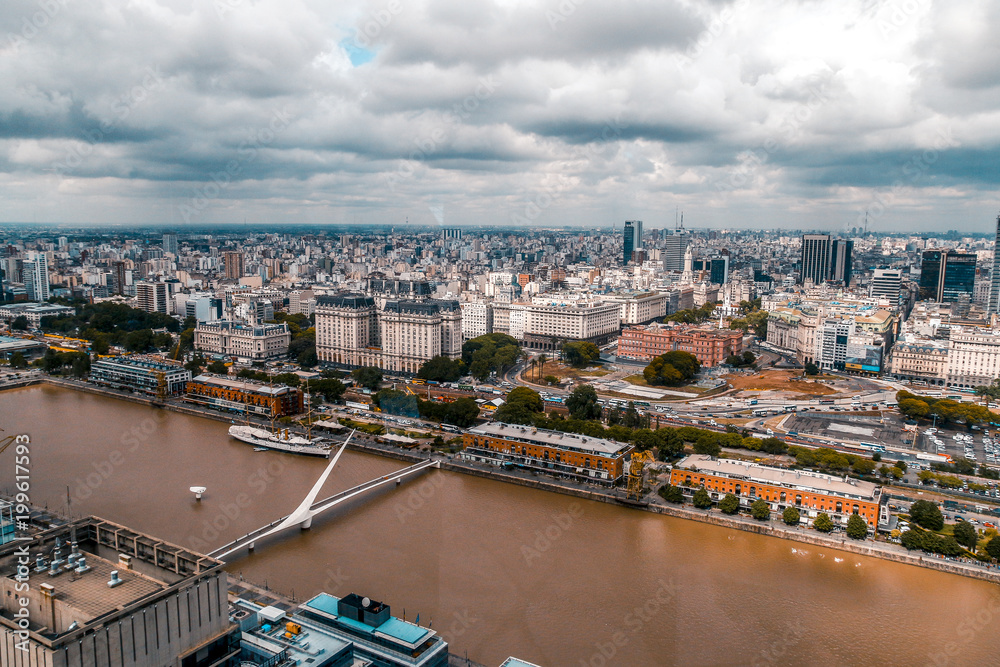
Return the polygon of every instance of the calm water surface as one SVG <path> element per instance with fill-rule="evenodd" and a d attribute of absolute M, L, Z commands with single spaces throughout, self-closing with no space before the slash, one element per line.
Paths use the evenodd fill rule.
<path fill-rule="evenodd" d="M 257 553 L 232 561 L 228 570 L 301 599 L 324 589 L 340 596 L 353 591 L 389 602 L 395 614 L 431 625 L 451 642 L 453 651 L 493 667 L 510 654 L 549 667 L 591 665 L 934 665 L 997 664 L 995 643 L 1000 623 L 1000 589 L 993 584 L 784 541 L 441 471 L 432 471 L 397 488 L 376 492 L 317 521 L 312 531 L 292 532 L 259 546 Z M 209 550 L 293 510 L 322 471 L 325 461 L 254 450 L 227 437 L 227 424 L 44 385 L 0 393 L 0 426 L 8 433 L 28 432 L 32 439 L 32 500 L 62 511 L 78 515 L 95 514 L 188 547 Z M 346 451 L 320 497 L 403 467 L 399 461 Z M 0 488 L 9 492 L 14 459 L 8 450 L 0 459 Z M 195 502 L 187 487 L 200 484 L 210 489 L 201 503 Z"/>

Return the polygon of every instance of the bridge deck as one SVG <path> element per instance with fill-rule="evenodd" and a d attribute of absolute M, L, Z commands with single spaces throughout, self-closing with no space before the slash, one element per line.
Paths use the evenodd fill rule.
<path fill-rule="evenodd" d="M 315 516 L 358 494 L 379 486 L 431 467 L 439 467 L 439 462 L 430 458 L 397 471 L 366 482 L 313 503 L 309 508 L 311 516 Z M 212 551 L 208 556 L 220 560 L 234 552 L 250 545 L 277 527 L 291 515 L 286 515 L 271 522 Z"/>

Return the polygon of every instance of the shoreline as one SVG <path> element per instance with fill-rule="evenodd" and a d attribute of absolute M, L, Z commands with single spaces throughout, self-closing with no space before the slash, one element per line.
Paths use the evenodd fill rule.
<path fill-rule="evenodd" d="M 623 502 L 621 497 L 608 492 L 562 485 L 554 481 L 505 473 L 497 468 L 464 462 L 454 458 L 440 459 L 441 469 L 579 498 L 612 504 L 662 515 L 828 548 L 835 550 L 943 572 L 1000 584 L 1000 568 L 989 569 L 948 560 L 942 557 L 922 552 L 899 551 L 885 544 L 867 540 L 859 542 L 846 537 L 840 538 L 831 537 L 805 529 L 788 527 L 778 520 L 761 522 L 748 518 L 722 515 L 711 511 L 653 502 L 639 507 Z M 215 411 L 197 409 L 173 403 L 156 404 L 153 399 L 134 395 L 124 395 L 84 383 L 80 383 L 49 377 L 40 377 L 5 386 L 0 390 L 46 384 L 130 402 L 223 422 L 231 422 L 231 416 Z M 407 462 L 419 462 L 432 457 L 422 454 L 399 449 L 379 446 L 362 438 L 353 440 L 349 447 L 363 452 Z"/>

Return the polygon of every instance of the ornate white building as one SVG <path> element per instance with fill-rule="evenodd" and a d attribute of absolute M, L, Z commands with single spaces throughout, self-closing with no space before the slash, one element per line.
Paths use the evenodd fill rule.
<path fill-rule="evenodd" d="M 436 356 L 459 358 L 463 341 L 462 326 L 462 310 L 458 301 L 440 300 L 385 300 L 380 309 L 374 298 L 358 294 L 318 296 L 316 307 L 316 341 L 318 358 L 322 362 L 348 367 L 375 366 L 391 372 L 414 373 L 427 361 Z"/>

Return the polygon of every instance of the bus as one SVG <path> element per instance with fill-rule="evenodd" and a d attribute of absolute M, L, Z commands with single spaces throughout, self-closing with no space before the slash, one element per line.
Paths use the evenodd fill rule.
<path fill-rule="evenodd" d="M 474 386 L 470 385 L 464 384 L 460 384 L 456 386 L 458 390 L 467 391 L 472 391 Z"/>
<path fill-rule="evenodd" d="M 752 412 L 753 417 L 754 416 L 765 416 L 771 414 L 771 410 L 767 409 L 757 409 Z"/>
<path fill-rule="evenodd" d="M 409 384 L 418 385 L 424 385 L 425 381 L 422 379 L 411 379 Z"/>
<path fill-rule="evenodd" d="M 787 405 L 783 407 L 783 411 L 786 412 L 796 412 L 798 408 L 794 405 Z"/>

